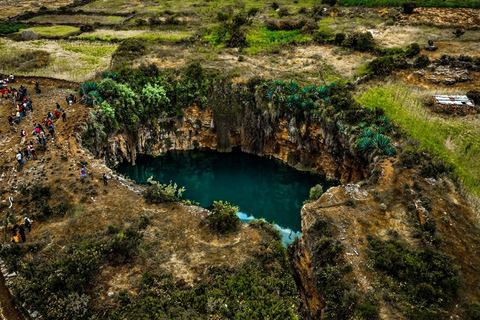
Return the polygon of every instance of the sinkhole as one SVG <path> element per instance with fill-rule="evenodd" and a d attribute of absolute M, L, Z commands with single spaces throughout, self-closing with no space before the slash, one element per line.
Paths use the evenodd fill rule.
<path fill-rule="evenodd" d="M 324 191 L 338 183 L 326 179 L 322 176 L 293 168 L 281 161 L 273 158 L 258 156 L 242 152 L 236 149 L 228 153 L 222 153 L 208 149 L 197 149 L 188 151 L 173 150 L 156 157 L 142 155 L 138 157 L 134 166 L 128 163 L 123 163 L 118 167 L 118 171 L 138 183 L 146 183 L 148 178 L 152 175 L 154 180 L 164 183 L 174 182 L 186 188 L 182 198 L 192 200 L 207 208 L 211 206 L 214 201 L 222 200 L 227 201 L 239 207 L 238 215 L 242 221 L 247 222 L 253 219 L 263 219 L 275 225 L 282 235 L 284 245 L 288 245 L 297 236 L 301 236 L 301 218 L 300 213 L 303 203 L 309 196 L 310 188 L 320 183 Z"/>

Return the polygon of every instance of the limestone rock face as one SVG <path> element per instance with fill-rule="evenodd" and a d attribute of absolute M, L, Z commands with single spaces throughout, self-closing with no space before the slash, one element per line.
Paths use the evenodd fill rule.
<path fill-rule="evenodd" d="M 207 148 L 218 150 L 220 140 L 222 145 L 222 150 L 227 151 L 234 147 L 240 147 L 245 152 L 260 155 L 272 156 L 285 162 L 290 165 L 304 169 L 311 169 L 332 179 L 341 180 L 342 183 L 357 182 L 365 178 L 365 170 L 353 159 L 345 158 L 345 152 L 338 152 L 338 146 L 333 146 L 331 142 L 337 140 L 333 137 L 328 136 L 327 130 L 316 122 L 304 123 L 297 123 L 296 118 L 286 119 L 278 119 L 272 123 L 246 110 L 240 122 L 226 133 L 217 130 L 217 125 L 214 120 L 213 111 L 209 108 L 203 109 L 196 105 L 186 108 L 182 118 L 169 118 L 157 120 L 157 126 L 153 130 L 146 127 L 141 127 L 138 133 L 137 141 L 125 134 L 118 134 L 108 139 L 108 147 L 99 150 L 98 156 L 105 159 L 107 163 L 118 164 L 125 160 L 134 164 L 137 154 L 144 154 L 157 155 L 166 152 L 171 149 L 180 150 L 192 150 L 196 148 Z"/>

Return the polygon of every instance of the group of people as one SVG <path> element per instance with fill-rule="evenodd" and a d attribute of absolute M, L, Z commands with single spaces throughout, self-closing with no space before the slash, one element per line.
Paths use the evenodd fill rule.
<path fill-rule="evenodd" d="M 17 223 L 11 227 L 10 226 L 10 230 L 12 233 L 12 242 L 17 243 L 22 242 L 22 243 L 26 242 L 25 228 L 27 228 L 30 234 L 31 232 L 31 220 L 26 217 L 24 217 L 24 222 L 23 224 L 19 224 Z"/>
<path fill-rule="evenodd" d="M 34 140 L 39 146 L 47 145 L 46 131 L 53 140 L 55 136 L 55 130 L 54 121 L 62 117 L 63 122 L 67 122 L 66 112 L 64 108 L 63 112 L 57 102 L 56 107 L 53 113 L 47 112 L 46 116 L 43 119 L 43 125 L 33 120 L 33 130 L 31 133 L 35 138 L 29 141 L 28 145 L 22 150 L 18 150 L 16 156 L 19 165 L 23 165 L 25 161 L 30 159 L 30 157 L 37 160 L 37 156 L 35 152 L 35 147 Z M 17 118 L 14 120 L 11 115 L 8 116 L 8 120 L 11 125 L 18 124 L 27 115 L 27 111 L 33 114 L 33 105 L 31 100 L 26 97 L 26 91 L 27 89 L 21 86 L 19 98 L 20 96 L 22 103 L 17 103 Z M 28 135 L 27 130 L 23 129 L 20 132 L 20 137 L 24 138 Z"/>

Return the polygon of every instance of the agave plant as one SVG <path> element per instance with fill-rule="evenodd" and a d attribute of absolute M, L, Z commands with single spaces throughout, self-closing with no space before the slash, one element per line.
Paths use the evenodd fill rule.
<path fill-rule="evenodd" d="M 372 152 L 374 150 L 375 146 L 371 138 L 365 137 L 360 139 L 356 141 L 357 147 L 363 154 L 368 154 Z"/>
<path fill-rule="evenodd" d="M 322 86 L 317 88 L 317 95 L 319 98 L 323 98 L 326 97 L 328 89 L 326 85 L 324 85 Z"/>
<path fill-rule="evenodd" d="M 388 118 L 386 116 L 382 115 L 383 116 L 379 116 L 378 119 L 378 120 L 382 121 L 385 125 L 385 129 L 389 129 L 390 127 L 390 122 Z"/>
<path fill-rule="evenodd" d="M 298 91 L 299 90 L 299 86 L 298 85 L 295 81 L 291 80 L 288 86 L 288 89 L 290 93 L 294 93 Z"/>
<path fill-rule="evenodd" d="M 276 88 L 275 87 L 271 88 L 271 89 L 267 91 L 266 96 L 266 97 L 268 101 L 272 101 L 273 96 L 276 90 Z"/>
<path fill-rule="evenodd" d="M 390 142 L 391 144 L 390 138 L 387 137 L 387 136 L 380 134 L 376 134 L 372 139 L 373 143 L 380 149 L 383 151 L 390 147 Z"/>
<path fill-rule="evenodd" d="M 362 136 L 365 137 L 370 138 L 374 136 L 374 133 L 372 129 L 368 128 L 366 129 L 364 129 L 362 133 Z"/>
<path fill-rule="evenodd" d="M 85 82 L 87 83 L 83 83 L 80 88 L 80 95 L 82 96 L 87 94 L 93 91 L 97 90 L 97 86 L 96 83 L 92 82 Z"/>
<path fill-rule="evenodd" d="M 397 153 L 396 148 L 392 147 L 390 147 L 385 150 L 385 154 L 389 156 L 396 156 Z"/>

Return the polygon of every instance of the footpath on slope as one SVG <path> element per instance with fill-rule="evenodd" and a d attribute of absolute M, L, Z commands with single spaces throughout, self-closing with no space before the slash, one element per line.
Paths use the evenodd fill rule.
<path fill-rule="evenodd" d="M 42 92 L 35 95 L 34 79 L 22 79 L 12 85 L 17 89 L 22 85 L 27 87 L 27 94 L 33 102 L 33 111 L 17 125 L 9 125 L 6 117 L 16 109 L 10 100 L 0 98 L 1 131 L 0 146 L 0 183 L 2 220 L 9 205 L 8 196 L 13 197 L 13 211 L 18 220 L 23 219 L 22 210 L 30 210 L 21 199 L 27 197 L 20 194 L 19 186 L 40 183 L 48 185 L 52 188 L 52 204 L 66 199 L 73 208 L 70 213 L 60 217 L 50 217 L 46 222 L 32 221 L 32 232 L 26 234 L 27 243 L 38 242 L 47 243 L 41 251 L 46 259 L 53 258 L 48 248 L 62 251 L 83 237 L 105 236 L 108 224 L 124 228 L 136 224 L 142 216 L 147 216 L 150 221 L 144 232 L 143 244 L 148 250 L 148 254 L 140 254 L 129 264 L 114 266 L 108 265 L 101 269 L 95 279 L 93 291 L 99 293 L 95 305 L 112 302 L 120 291 L 125 289 L 134 296 L 140 292 L 142 274 L 146 269 L 160 270 L 164 273 L 171 273 L 174 279 L 191 285 L 201 277 L 211 265 L 225 265 L 233 267 L 244 261 L 250 254 L 258 249 L 258 243 L 264 238 L 258 229 L 245 224 L 238 234 L 220 238 L 198 225 L 208 213 L 204 208 L 178 203 L 171 203 L 160 205 L 148 205 L 141 195 L 141 187 L 123 178 L 105 166 L 104 162 L 82 148 L 77 142 L 86 118 L 91 110 L 78 103 L 68 106 L 64 98 L 71 93 L 78 94 L 76 87 L 68 86 L 64 83 L 56 84 L 54 80 L 39 81 Z M 55 121 L 55 140 L 47 138 L 47 151 L 37 149 L 38 160 L 27 160 L 21 168 L 15 157 L 17 150 L 26 147 L 26 143 L 34 138 L 32 120 L 41 123 L 46 114 L 55 110 L 56 103 L 60 104 L 62 110 L 66 109 L 67 121 L 63 122 L 61 118 Z M 104 171 L 109 178 L 107 187 L 103 186 L 102 176 Z M 81 180 L 79 171 L 84 166 L 88 177 Z M 24 139 L 19 134 L 23 129 L 28 132 Z"/>

